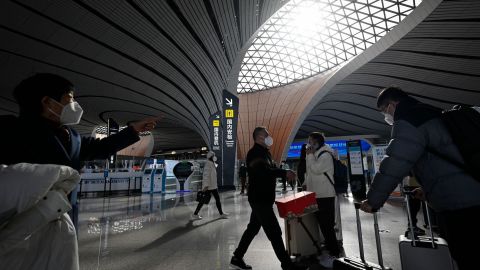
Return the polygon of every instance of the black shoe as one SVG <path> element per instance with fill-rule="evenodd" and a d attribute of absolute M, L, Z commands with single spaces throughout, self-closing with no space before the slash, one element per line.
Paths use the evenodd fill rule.
<path fill-rule="evenodd" d="M 424 235 L 426 234 L 424 230 L 420 228 L 415 226 L 414 229 L 415 236 L 416 235 L 420 235 L 418 236 L 423 235 Z"/>
<path fill-rule="evenodd" d="M 252 269 L 252 267 L 251 266 L 246 264 L 243 259 L 240 259 L 234 256 L 233 255 L 231 259 L 230 266 L 233 267 L 235 269 Z"/>

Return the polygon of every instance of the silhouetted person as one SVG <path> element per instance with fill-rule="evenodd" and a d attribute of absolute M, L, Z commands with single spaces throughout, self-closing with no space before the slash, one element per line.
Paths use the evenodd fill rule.
<path fill-rule="evenodd" d="M 382 161 L 378 172 L 375 176 L 366 199 L 360 208 L 368 213 L 383 206 L 390 194 L 408 173 L 412 170 L 422 188 L 416 190 L 417 197 L 427 198 L 428 204 L 434 208 L 442 222 L 439 224 L 444 232 L 451 254 L 457 262 L 460 269 L 472 269 L 473 265 L 478 265 L 476 250 L 472 247 L 472 243 L 480 243 L 480 234 L 471 232 L 480 227 L 480 181 L 473 176 L 458 164 L 466 164 L 445 123 L 440 118 L 442 110 L 427 104 L 419 102 L 397 87 L 389 87 L 382 90 L 377 99 L 377 108 L 384 114 L 386 123 L 393 126 L 390 143 L 386 151 L 387 155 Z"/>
<path fill-rule="evenodd" d="M 84 111 L 74 98 L 75 89 L 73 83 L 58 75 L 46 73 L 39 73 L 22 81 L 13 91 L 13 95 L 19 106 L 19 116 L 8 115 L 0 116 L 0 124 L 4 129 L 0 134 L 0 148 L 2 152 L 0 156 L 0 164 L 10 165 L 23 162 L 29 163 L 65 165 L 78 170 L 83 166 L 83 160 L 106 159 L 120 150 L 138 141 L 140 132 L 149 131 L 155 127 L 157 118 L 151 118 L 133 123 L 118 133 L 103 139 L 97 139 L 90 137 L 83 137 L 71 126 L 79 124 Z M 72 219 L 76 224 L 76 205 L 73 201 L 73 212 Z M 72 197 L 76 198 L 76 191 L 72 191 Z"/>
<path fill-rule="evenodd" d="M 273 210 L 273 206 L 276 194 L 275 190 L 276 186 L 276 179 L 283 176 L 287 177 L 292 182 L 295 178 L 295 173 L 289 170 L 278 169 L 274 167 L 271 155 L 268 148 L 273 145 L 273 140 L 265 127 L 256 127 L 253 133 L 253 137 L 255 144 L 249 151 L 247 155 L 247 166 L 249 178 L 249 185 L 248 198 L 252 211 L 249 223 L 231 260 L 231 265 L 239 269 L 252 269 L 252 267 L 244 263 L 243 258 L 251 242 L 262 227 L 271 243 L 277 257 L 280 261 L 283 269 L 305 269 L 296 266 L 292 263 L 285 247 L 282 237 L 282 232 L 277 219 Z"/>
<path fill-rule="evenodd" d="M 297 175 L 299 183 L 298 188 L 299 186 L 299 192 L 305 181 L 306 165 L 306 148 L 307 144 L 303 144 L 301 148 L 300 157 L 299 163 L 297 169 Z"/>
<path fill-rule="evenodd" d="M 247 179 L 247 168 L 244 163 L 242 163 L 239 170 L 239 176 L 241 183 L 241 190 L 240 194 L 245 194 L 246 185 Z"/>

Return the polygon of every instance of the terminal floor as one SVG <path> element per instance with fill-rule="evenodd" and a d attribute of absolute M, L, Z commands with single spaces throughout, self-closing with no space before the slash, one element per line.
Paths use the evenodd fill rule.
<path fill-rule="evenodd" d="M 246 196 L 239 195 L 239 191 L 221 192 L 221 199 L 224 210 L 230 214 L 230 219 L 220 219 L 213 198 L 209 205 L 204 207 L 201 212 L 203 220 L 191 222 L 189 219 L 197 204 L 193 194 L 147 195 L 126 197 L 82 199 L 80 205 L 79 242 L 80 266 L 81 270 L 100 269 L 126 269 L 151 270 L 156 269 L 197 270 L 229 269 L 229 260 L 249 220 L 250 210 Z M 379 216 L 384 262 L 394 269 L 401 269 L 398 248 L 398 236 L 405 231 L 407 222 L 405 213 L 400 202 L 389 202 L 381 211 Z M 261 230 L 252 243 L 245 257 L 245 261 L 255 269 L 268 270 L 281 269 L 265 233 Z M 349 198 L 341 198 L 344 249 L 348 257 L 359 255 L 354 206 Z M 366 259 L 375 263 L 377 259 L 373 230 L 373 219 L 370 214 L 361 213 Z M 284 229 L 284 220 L 279 218 L 280 226 Z M 312 270 L 322 267 L 313 265 Z M 279 191 L 277 196 L 283 196 Z M 419 224 L 423 224 L 420 219 Z"/>

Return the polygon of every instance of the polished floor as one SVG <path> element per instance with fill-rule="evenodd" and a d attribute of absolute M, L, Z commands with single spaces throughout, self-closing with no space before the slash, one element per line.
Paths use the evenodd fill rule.
<path fill-rule="evenodd" d="M 190 217 L 197 204 L 193 194 L 147 195 L 126 197 L 82 199 L 80 205 L 79 242 L 80 266 L 82 270 L 99 269 L 126 269 L 151 270 L 155 269 L 196 270 L 229 269 L 229 260 L 248 222 L 250 212 L 247 197 L 240 195 L 235 191 L 221 193 L 221 199 L 224 210 L 230 214 L 230 219 L 220 219 L 213 198 L 209 205 L 204 207 L 201 212 L 203 220 L 191 222 Z M 385 264 L 395 269 L 401 269 L 398 248 L 398 237 L 406 228 L 406 215 L 400 203 L 394 201 L 384 206 L 379 215 L 379 220 Z M 252 265 L 254 269 L 269 270 L 281 269 L 268 240 L 262 230 L 253 241 L 245 257 L 246 262 Z M 355 213 L 352 202 L 347 198 L 341 198 L 341 209 L 343 228 L 343 239 L 345 251 L 348 256 L 359 255 L 355 219 Z M 376 262 L 377 258 L 373 230 L 373 217 L 362 212 L 363 232 L 367 260 Z M 280 223 L 283 231 L 284 221 L 279 218 Z M 310 269 L 322 269 L 317 264 Z M 278 197 L 283 195 L 278 191 Z"/>

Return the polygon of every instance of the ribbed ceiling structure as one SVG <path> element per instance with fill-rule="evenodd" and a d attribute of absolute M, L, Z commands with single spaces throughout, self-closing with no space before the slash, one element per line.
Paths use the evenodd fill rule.
<path fill-rule="evenodd" d="M 107 118 L 112 117 L 122 126 L 128 121 L 163 114 L 164 118 L 155 132 L 155 151 L 205 146 L 208 136 L 208 117 L 220 109 L 222 89 L 236 92 L 243 59 L 262 26 L 277 11 L 289 2 L 278 0 L 121 0 L 6 0 L 0 2 L 0 70 L 3 76 L 0 80 L 0 114 L 16 114 L 19 110 L 10 92 L 21 80 L 37 72 L 49 72 L 62 75 L 75 83 L 77 99 L 86 112 L 78 128 L 82 134 L 89 135 L 96 126 L 104 125 Z M 301 71 L 292 65 L 293 81 L 302 79 L 298 75 L 310 70 L 314 75 L 349 57 L 353 51 L 356 56 L 338 66 L 334 74 L 318 91 L 296 124 L 290 137 L 305 137 L 309 131 L 319 130 L 331 135 L 374 134 L 387 135 L 389 130 L 375 107 L 375 98 L 380 88 L 394 83 L 423 100 L 446 108 L 454 103 L 480 104 L 479 88 L 480 80 L 480 2 L 464 0 L 453 1 L 425 0 L 387 34 L 383 33 L 402 18 L 419 1 L 380 1 L 376 0 L 330 1 L 335 6 L 333 19 L 343 23 L 338 30 L 344 43 L 338 43 L 333 31 L 329 41 L 335 53 L 324 56 L 327 62 L 316 66 L 305 65 Z M 399 3 L 400 10 L 375 10 L 381 3 Z M 308 54 L 294 56 L 299 59 L 315 64 Z M 273 85 L 265 82 L 257 82 L 259 90 Z M 384 25 L 373 20 L 387 18 Z M 315 37 L 313 46 L 324 39 Z M 289 82 L 272 78 L 272 82 Z M 343 34 L 347 28 L 355 32 Z M 363 38 L 357 40 L 360 32 Z M 342 15 L 340 9 L 347 13 Z"/>
<path fill-rule="evenodd" d="M 246 53 L 239 76 L 239 82 L 237 88 L 238 93 L 245 93 L 273 88 L 306 78 L 331 69 L 351 59 L 376 42 L 400 22 L 419 4 L 421 0 L 366 0 L 361 1 L 341 0 L 291 0 L 269 19 L 261 28 L 251 46 Z"/>
<path fill-rule="evenodd" d="M 376 97 L 381 88 L 391 85 L 397 85 L 421 101 L 443 108 L 447 108 L 457 104 L 476 105 L 480 104 L 480 14 L 480 1 L 443 1 L 421 22 L 392 45 L 377 44 L 375 48 L 365 51 L 361 59 L 354 59 L 342 69 L 343 73 L 333 77 L 328 87 L 320 90 L 325 94 L 308 114 L 297 133 L 297 138 L 305 138 L 311 131 L 323 131 L 326 135 L 335 136 L 358 134 L 380 134 L 388 137 L 390 130 L 376 108 Z M 397 39 L 402 32 L 392 33 L 391 39 Z"/>
<path fill-rule="evenodd" d="M 210 115 L 220 109 L 222 89 L 227 88 L 227 81 L 240 50 L 263 23 L 286 2 L 275 0 L 196 0 L 192 1 L 170 0 L 161 1 L 153 0 L 66 0 L 58 1 L 36 0 L 8 0 L 0 2 L 0 70 L 3 75 L 0 81 L 0 114 L 16 114 L 18 110 L 11 94 L 14 87 L 23 79 L 38 72 L 49 72 L 61 75 L 72 81 L 77 88 L 76 98 L 85 110 L 84 118 L 77 128 L 82 134 L 89 135 L 96 126 L 105 124 L 104 120 L 111 116 L 123 126 L 127 121 L 164 114 L 163 122 L 172 128 L 178 128 L 176 132 L 155 131 L 154 135 L 172 137 L 156 138 L 156 142 L 168 144 L 157 144 L 155 149 L 180 148 L 201 141 L 200 146 L 205 146 L 208 136 L 207 121 Z"/>

